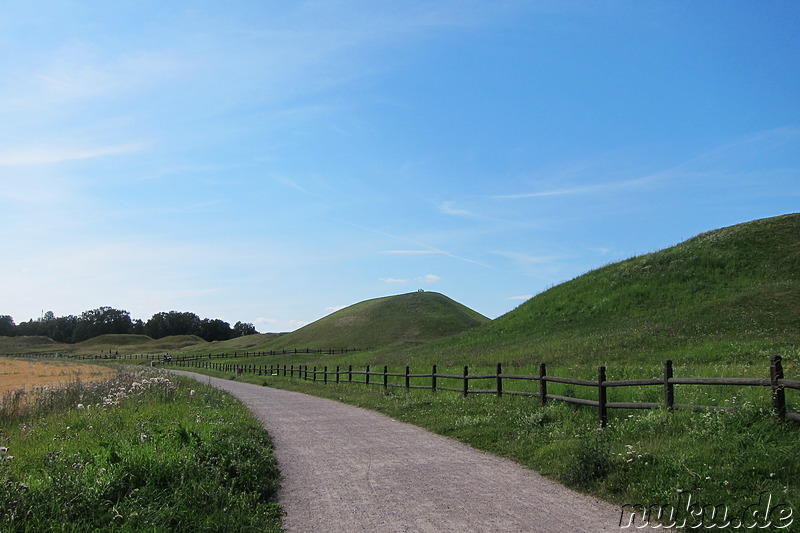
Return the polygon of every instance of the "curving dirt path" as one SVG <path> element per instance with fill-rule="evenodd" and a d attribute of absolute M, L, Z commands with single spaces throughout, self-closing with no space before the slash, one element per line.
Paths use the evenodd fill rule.
<path fill-rule="evenodd" d="M 311 532 L 373 533 L 416 532 L 454 532 L 530 533 L 619 531 L 620 508 L 574 492 L 510 461 L 478 451 L 466 445 L 371 411 L 299 393 L 176 371 L 232 393 L 247 405 L 264 424 L 273 440 L 282 475 L 282 485 L 277 499 L 286 512 L 284 527 L 288 533 Z"/>

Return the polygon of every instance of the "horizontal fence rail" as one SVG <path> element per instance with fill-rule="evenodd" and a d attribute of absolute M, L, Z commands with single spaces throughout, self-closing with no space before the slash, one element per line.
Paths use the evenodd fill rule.
<path fill-rule="evenodd" d="M 234 363 L 220 363 L 199 359 L 179 359 L 171 361 L 174 365 L 208 369 L 238 374 L 249 373 L 268 376 L 296 378 L 314 382 L 360 384 L 396 388 L 459 392 L 465 397 L 470 394 L 516 395 L 537 398 L 542 405 L 552 400 L 597 408 L 601 426 L 606 426 L 608 419 L 608 409 L 650 409 L 665 408 L 669 410 L 685 409 L 698 411 L 713 410 L 731 410 L 731 407 L 681 404 L 675 402 L 675 385 L 767 387 L 771 389 L 772 412 L 781 419 L 800 422 L 800 413 L 787 411 L 785 389 L 800 390 L 800 381 L 784 378 L 781 357 L 776 355 L 770 358 L 769 378 L 681 377 L 674 377 L 673 363 L 670 359 L 664 362 L 662 379 L 606 380 L 606 366 L 599 366 L 597 380 L 577 379 L 547 375 L 545 363 L 539 364 L 539 375 L 520 375 L 503 373 L 501 363 L 497 364 L 495 374 L 469 374 L 469 368 L 464 365 L 462 374 L 442 374 L 437 371 L 437 365 L 433 365 L 430 373 L 412 373 L 407 365 L 404 372 L 389 372 L 387 365 L 379 371 L 373 370 L 369 364 L 364 370 L 354 370 L 351 364 L 344 370 L 341 365 L 332 370 L 304 365 L 241 365 Z M 610 402 L 607 398 L 607 388 L 657 386 L 663 388 L 663 402 Z M 567 395 L 557 395 L 548 392 L 547 383 L 553 383 L 597 389 L 595 399 L 580 398 Z M 538 382 L 538 392 L 508 390 L 507 385 L 518 381 Z M 469 386 L 474 381 L 490 381 L 495 385 L 491 388 L 480 389 Z M 457 381 L 460 386 L 452 387 L 452 381 Z M 442 380 L 448 380 L 448 386 L 442 386 Z M 426 384 L 418 384 L 423 379 Z"/>
<path fill-rule="evenodd" d="M 369 348 L 332 348 L 326 349 L 310 348 L 296 349 L 288 349 L 261 351 L 238 351 L 230 352 L 185 355 L 177 354 L 169 354 L 169 350 L 158 351 L 158 353 L 132 354 L 119 354 L 117 350 L 110 350 L 106 353 L 88 354 L 77 354 L 54 352 L 41 352 L 6 354 L 5 357 L 28 357 L 65 358 L 83 360 L 139 360 L 173 362 L 220 359 L 301 354 L 318 354 L 335 355 L 361 351 Z"/>

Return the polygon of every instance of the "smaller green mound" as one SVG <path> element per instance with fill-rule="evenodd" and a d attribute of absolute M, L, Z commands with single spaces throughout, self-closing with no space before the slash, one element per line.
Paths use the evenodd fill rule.
<path fill-rule="evenodd" d="M 414 292 L 404 294 L 368 300 L 347 307 L 293 332 L 282 335 L 267 345 L 268 349 L 299 348 L 325 349 L 334 348 L 373 348 L 404 344 L 421 345 L 443 337 L 450 336 L 489 322 L 488 318 L 440 293 L 430 292 Z"/>
<path fill-rule="evenodd" d="M 206 350 L 210 353 L 226 353 L 246 351 L 264 351 L 270 348 L 263 348 L 269 343 L 286 333 L 258 333 L 256 334 L 248 335 L 223 341 L 213 341 L 204 346 L 192 346 L 185 349 L 194 353 L 197 349 L 202 350 Z"/>
<path fill-rule="evenodd" d="M 191 346 L 201 349 L 208 343 L 198 336 L 192 335 L 180 335 L 168 336 L 157 340 L 145 335 L 125 334 L 105 334 L 74 345 L 75 351 L 80 354 L 88 354 L 110 352 L 125 354 L 148 353 L 167 351 L 174 351 Z"/>
<path fill-rule="evenodd" d="M 154 342 L 152 338 L 146 335 L 124 334 L 104 334 L 81 342 L 76 345 L 80 347 L 115 346 L 148 345 Z"/>
<path fill-rule="evenodd" d="M 0 347 L 17 347 L 32 346 L 39 347 L 45 345 L 52 345 L 57 343 L 48 337 L 42 336 L 18 336 L 12 337 L 4 336 L 0 336 Z"/>
<path fill-rule="evenodd" d="M 209 343 L 196 335 L 174 335 L 155 340 L 150 347 L 157 350 L 178 350 L 185 347 L 192 346 L 201 348 Z"/>

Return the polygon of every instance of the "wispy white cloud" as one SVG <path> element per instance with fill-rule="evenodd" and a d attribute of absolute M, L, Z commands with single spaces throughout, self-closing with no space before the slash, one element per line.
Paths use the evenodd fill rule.
<path fill-rule="evenodd" d="M 412 281 L 420 283 L 433 283 L 441 280 L 442 278 L 440 276 L 432 274 L 428 274 L 426 275 L 417 277 L 413 279 L 397 278 L 380 278 L 380 281 L 387 283 L 397 283 L 399 284 L 408 283 Z"/>
<path fill-rule="evenodd" d="M 709 149 L 684 160 L 635 178 L 563 187 L 556 187 L 527 192 L 491 195 L 490 199 L 501 200 L 513 200 L 569 196 L 584 196 L 631 191 L 651 191 L 660 188 L 682 186 L 688 179 L 700 184 L 715 179 L 730 183 L 732 179 L 745 173 L 744 169 L 749 162 L 776 151 L 796 148 L 800 139 L 800 129 L 791 127 L 783 127 L 758 132 Z M 559 175 L 557 181 L 567 179 L 572 182 L 590 178 L 595 174 L 609 172 L 598 167 L 608 166 L 609 160 L 601 163 L 574 165 Z M 624 162 L 615 162 L 613 166 L 624 166 Z M 764 168 L 759 168 L 759 172 L 764 172 Z"/>
<path fill-rule="evenodd" d="M 527 295 L 520 295 L 508 297 L 505 299 L 510 300 L 527 300 L 533 297 L 535 295 L 529 294 L 525 294 Z"/>
<path fill-rule="evenodd" d="M 128 95 L 158 86 L 170 80 L 178 79 L 187 73 L 190 62 L 171 51 L 143 51 L 127 52 L 118 50 L 109 52 L 101 49 L 95 43 L 77 42 L 50 51 L 46 56 L 46 62 L 14 66 L 13 77 L 6 76 L 4 89 L 0 90 L 0 111 L 15 112 L 25 110 L 30 113 L 38 114 L 51 107 L 95 99 Z"/>
<path fill-rule="evenodd" d="M 494 251 L 493 254 L 505 257 L 519 263 L 526 264 L 538 264 L 551 263 L 565 258 L 561 255 L 534 255 L 510 251 Z"/>
<path fill-rule="evenodd" d="M 475 213 L 465 209 L 454 207 L 455 202 L 451 201 L 446 201 L 438 205 L 438 210 L 442 213 L 447 215 L 466 216 L 476 216 Z"/>
<path fill-rule="evenodd" d="M 120 145 L 87 148 L 60 146 L 31 146 L 0 152 L 0 166 L 29 166 L 51 164 L 77 160 L 90 159 L 138 152 L 144 149 L 146 144 L 138 142 L 133 142 Z"/>
<path fill-rule="evenodd" d="M 437 250 L 386 250 L 381 253 L 387 254 L 402 255 L 446 255 L 445 252 Z"/>
<path fill-rule="evenodd" d="M 532 192 L 495 195 L 491 196 L 492 199 L 503 200 L 512 200 L 534 198 L 583 195 L 597 194 L 622 190 L 642 188 L 652 183 L 655 176 L 646 176 L 648 177 L 613 182 L 609 182 L 575 187 Z"/>

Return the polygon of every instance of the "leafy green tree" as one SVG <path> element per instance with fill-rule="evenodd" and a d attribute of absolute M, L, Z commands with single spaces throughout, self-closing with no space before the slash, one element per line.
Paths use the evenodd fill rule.
<path fill-rule="evenodd" d="M 16 332 L 17 336 L 46 336 L 45 326 L 41 320 L 29 320 L 29 321 L 20 323 L 16 328 Z"/>
<path fill-rule="evenodd" d="M 154 315 L 147 322 L 144 327 L 145 334 L 155 339 L 161 338 L 172 335 L 200 335 L 201 331 L 201 323 L 200 319 L 196 314 L 189 312 L 183 312 L 172 311 L 168 312 L 161 312 Z"/>
<path fill-rule="evenodd" d="M 49 337 L 58 342 L 63 342 L 70 343 L 74 341 L 73 336 L 79 320 L 78 316 L 71 315 L 55 318 L 49 326 Z"/>
<path fill-rule="evenodd" d="M 253 324 L 249 323 L 236 322 L 233 329 L 236 337 L 249 335 L 258 333 Z"/>
<path fill-rule="evenodd" d="M 132 332 L 133 327 L 129 312 L 124 310 L 119 310 L 108 307 L 101 307 L 96 309 L 83 312 L 77 324 L 73 334 L 73 341 L 78 342 L 99 336 L 105 334 L 128 334 Z"/>
<path fill-rule="evenodd" d="M 234 332 L 228 323 L 218 319 L 203 319 L 201 322 L 201 330 L 200 337 L 209 342 L 227 340 L 234 337 Z"/>
<path fill-rule="evenodd" d="M 17 327 L 13 319 L 10 315 L 0 315 L 0 336 L 15 336 L 17 332 Z"/>

